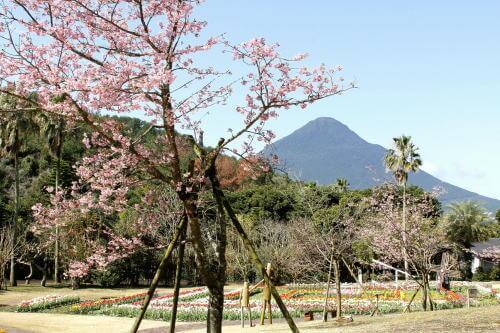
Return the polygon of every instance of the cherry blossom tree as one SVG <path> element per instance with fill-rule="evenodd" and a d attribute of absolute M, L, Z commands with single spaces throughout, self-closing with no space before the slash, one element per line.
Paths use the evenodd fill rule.
<path fill-rule="evenodd" d="M 433 305 L 430 295 L 429 275 L 442 254 L 452 249 L 452 245 L 447 241 L 445 223 L 435 216 L 435 208 L 433 204 L 434 193 L 428 193 L 422 198 L 407 196 L 406 213 L 406 225 L 403 225 L 401 217 L 402 211 L 398 202 L 397 187 L 389 184 L 375 189 L 373 194 L 369 201 L 371 212 L 359 229 L 360 236 L 368 241 L 376 255 L 383 261 L 395 265 L 400 264 L 404 259 L 404 254 L 406 254 L 411 273 L 418 275 L 413 277 L 423 289 L 422 304 L 425 311 L 428 305 L 432 311 Z"/>
<path fill-rule="evenodd" d="M 80 184 L 92 190 L 77 195 L 71 202 L 83 210 L 97 208 L 105 212 L 120 210 L 126 202 L 127 191 L 134 182 L 159 182 L 175 190 L 188 218 L 189 230 L 201 275 L 210 292 L 207 326 L 209 332 L 220 332 L 223 306 L 223 288 L 225 280 L 225 216 L 229 217 L 243 238 L 245 233 L 219 187 L 215 163 L 222 152 L 227 151 L 243 158 L 254 155 L 253 143 L 258 140 L 269 143 L 275 136 L 265 125 L 281 111 L 295 107 L 305 108 L 315 101 L 350 90 L 352 85 L 342 86 L 341 67 L 330 69 L 323 65 L 310 69 L 301 64 L 307 55 L 303 54 L 290 58 L 280 55 L 277 44 L 270 44 L 263 38 L 256 38 L 235 46 L 221 36 L 204 38 L 202 32 L 207 23 L 194 17 L 193 13 L 201 0 L 120 0 L 98 1 L 86 0 L 68 1 L 6 0 L 0 10 L 0 37 L 3 42 L 0 54 L 0 91 L 26 101 L 29 107 L 86 124 L 93 131 L 84 142 L 96 153 L 86 158 L 78 168 Z M 230 102 L 241 116 L 241 126 L 231 131 L 229 137 L 223 138 L 209 151 L 196 143 L 201 132 L 203 115 Z M 215 246 L 207 247 L 202 236 L 198 209 L 200 191 L 209 185 L 212 189 L 220 215 Z M 137 136 L 133 136 L 115 120 L 99 115 L 108 114 L 127 114 L 133 112 L 150 120 L 150 126 Z M 209 51 L 228 56 L 228 66 L 222 70 L 198 65 L 201 56 L 206 57 Z M 185 141 L 179 131 L 193 133 L 187 140 L 192 149 L 187 154 L 181 154 L 180 145 Z M 246 90 L 243 102 L 230 97 L 236 84 Z M 161 133 L 153 144 L 145 144 L 144 137 L 154 129 Z M 273 288 L 276 301 L 287 318 L 289 314 Z M 232 74 L 231 57 L 235 68 L 246 68 L 241 75 Z M 207 252 L 213 248 L 215 260 L 209 264 Z M 247 239 L 245 245 L 249 251 L 254 248 Z M 254 253 L 250 255 L 258 265 L 259 257 Z M 30 98 L 30 92 L 37 92 L 37 99 Z M 268 281 L 263 266 L 258 268 Z M 295 332 L 297 328 L 290 319 L 289 323 Z"/>

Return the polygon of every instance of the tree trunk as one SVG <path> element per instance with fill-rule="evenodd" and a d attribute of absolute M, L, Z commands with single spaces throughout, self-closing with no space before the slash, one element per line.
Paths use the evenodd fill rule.
<path fill-rule="evenodd" d="M 333 254 L 330 259 L 329 266 L 328 276 L 327 281 L 327 286 L 325 300 L 323 312 L 323 321 L 326 322 L 327 320 L 327 311 L 329 295 L 331 279 L 332 268 L 333 260 Z"/>
<path fill-rule="evenodd" d="M 431 290 L 429 282 L 429 278 L 427 273 L 424 273 L 423 282 L 424 286 L 425 294 L 423 297 L 423 301 L 425 305 L 423 310 L 427 310 L 427 308 L 431 311 L 435 310 L 434 309 L 433 302 L 432 304 Z"/>
<path fill-rule="evenodd" d="M 422 294 L 422 307 L 424 311 L 427 311 L 427 301 L 428 297 L 427 295 L 428 291 L 427 287 L 426 278 L 424 275 L 423 279 L 422 288 L 423 293 Z"/>
<path fill-rule="evenodd" d="M 72 278 L 71 281 L 72 290 L 76 290 L 80 288 L 80 282 L 79 278 Z"/>
<path fill-rule="evenodd" d="M 161 276 L 166 267 L 167 262 L 180 236 L 182 230 L 187 222 L 187 220 L 183 214 L 180 222 L 177 226 L 172 239 L 166 250 L 153 279 L 149 288 L 145 299 L 140 312 L 135 321 L 131 330 L 131 332 L 136 333 L 145 314 L 148 306 L 154 294 L 159 282 Z"/>
<path fill-rule="evenodd" d="M 207 287 L 209 292 L 209 298 L 207 322 L 207 333 L 217 333 L 221 332 L 223 304 L 223 288 L 225 281 L 225 268 L 223 273 L 221 267 L 225 267 L 225 256 L 223 255 L 218 258 L 221 262 L 213 263 L 215 267 L 209 267 L 205 249 L 205 245 L 202 240 L 200 225 L 196 203 L 190 199 L 184 200 L 184 205 L 189 222 L 192 244 L 196 255 L 195 259 L 203 281 Z"/>
<path fill-rule="evenodd" d="M 59 229 L 58 225 L 56 225 L 55 232 L 55 240 L 54 259 L 54 283 L 58 284 L 60 283 L 59 272 Z"/>
<path fill-rule="evenodd" d="M 184 226 L 181 233 L 180 239 L 180 243 L 178 249 L 178 254 L 176 266 L 176 272 L 174 286 L 174 291 L 172 312 L 171 316 L 170 325 L 170 333 L 175 333 L 176 318 L 178 302 L 179 298 L 180 284 L 182 276 L 182 270 L 184 255 L 186 234 L 187 228 L 187 221 L 184 221 Z M 188 218 L 184 215 L 184 219 Z"/>
<path fill-rule="evenodd" d="M 12 245 L 14 248 L 11 255 L 10 264 L 10 286 L 17 286 L 17 281 L 15 275 L 15 256 L 16 236 L 18 224 L 19 204 L 19 165 L 17 147 L 14 154 L 15 176 L 15 204 L 13 220 L 12 225 L 13 226 L 12 231 Z M 16 128 L 15 138 L 16 142 L 16 146 L 18 141 L 18 133 Z"/>
<path fill-rule="evenodd" d="M 403 250 L 404 268 L 405 272 L 409 273 L 409 268 L 407 255 L 406 248 L 407 244 L 406 233 L 407 233 L 406 226 L 406 180 L 403 184 L 403 247 L 404 245 Z M 407 281 L 409 280 L 409 276 L 405 273 L 405 280 Z"/>
<path fill-rule="evenodd" d="M 33 266 L 31 261 L 23 264 L 27 265 L 29 268 L 29 273 L 26 277 L 25 275 L 25 284 L 28 285 L 30 284 L 30 282 L 33 272 Z"/>
<path fill-rule="evenodd" d="M 209 301 L 207 315 L 207 332 L 214 333 L 218 333 L 222 332 L 223 307 L 224 303 L 224 284 L 222 281 L 218 281 L 209 287 Z"/>
<path fill-rule="evenodd" d="M 62 125 L 60 122 L 60 126 L 58 132 L 58 144 L 56 154 L 56 161 L 55 184 L 55 188 L 56 194 L 59 190 L 60 184 L 60 169 L 62 149 Z M 55 238 L 54 261 L 54 281 L 57 285 L 60 283 L 59 268 L 59 227 L 56 223 L 55 234 Z"/>
<path fill-rule="evenodd" d="M 42 270 L 42 274 L 41 286 L 44 287 L 46 286 L 47 276 L 47 256 L 44 256 Z"/>
<path fill-rule="evenodd" d="M 341 319 L 342 315 L 342 304 L 341 306 L 342 301 L 341 292 L 340 271 L 339 263 L 338 259 L 335 259 L 334 262 L 335 284 L 336 282 L 336 318 L 337 320 Z"/>
<path fill-rule="evenodd" d="M 207 332 L 221 332 L 222 330 L 223 311 L 224 301 L 224 287 L 226 280 L 226 257 L 225 257 L 227 242 L 227 234 L 226 229 L 227 225 L 224 207 L 221 196 L 222 191 L 217 177 L 215 165 L 211 165 L 213 166 L 207 171 L 207 175 L 210 180 L 212 187 L 212 192 L 217 205 L 218 216 L 218 220 L 215 226 L 216 230 L 215 235 L 215 251 L 216 261 L 210 266 L 215 266 L 216 280 L 213 286 L 209 287 L 210 294 L 209 297 L 209 306 L 207 320 Z"/>
<path fill-rule="evenodd" d="M 275 287 L 266 272 L 266 269 L 259 257 L 252 242 L 248 237 L 232 208 L 229 202 L 222 192 L 218 194 L 222 200 L 225 209 L 233 224 L 235 228 L 238 232 L 252 260 L 256 266 L 258 271 L 260 271 L 265 281 L 269 286 L 271 288 L 271 292 L 276 302 L 288 324 L 292 332 L 295 333 L 299 332 L 299 331 Z"/>

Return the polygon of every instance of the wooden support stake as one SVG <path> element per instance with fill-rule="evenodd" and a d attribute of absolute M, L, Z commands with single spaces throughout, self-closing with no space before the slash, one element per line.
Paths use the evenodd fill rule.
<path fill-rule="evenodd" d="M 180 236 L 182 230 L 187 223 L 187 218 L 183 215 L 180 221 L 177 226 L 172 240 L 166 249 L 163 257 L 160 263 L 153 279 L 149 288 L 145 299 L 140 312 L 137 317 L 130 332 L 135 333 L 137 332 L 143 319 L 150 302 L 154 294 L 159 282 L 161 276 L 166 267 L 167 260 L 169 259 L 172 252 Z"/>

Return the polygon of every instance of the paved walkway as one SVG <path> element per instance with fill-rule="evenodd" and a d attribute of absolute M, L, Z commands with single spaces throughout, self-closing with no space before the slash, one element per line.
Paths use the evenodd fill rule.
<path fill-rule="evenodd" d="M 0 312 L 0 329 L 4 329 L 9 333 L 26 333 L 30 332 L 43 333 L 59 333 L 57 332 L 79 333 L 100 332 L 111 333 L 128 332 L 133 322 L 134 318 L 125 318 L 101 316 L 72 315 L 66 314 L 32 313 Z M 165 323 L 160 321 L 144 320 L 141 325 L 141 330 L 161 327 L 165 327 Z M 180 329 L 184 323 L 179 323 Z"/>

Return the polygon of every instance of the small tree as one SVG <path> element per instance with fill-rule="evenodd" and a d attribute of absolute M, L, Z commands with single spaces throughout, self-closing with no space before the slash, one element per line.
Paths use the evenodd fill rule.
<path fill-rule="evenodd" d="M 327 210 L 326 214 L 322 214 L 322 220 L 320 224 L 315 225 L 309 221 L 297 224 L 295 233 L 297 242 L 303 244 L 302 249 L 303 253 L 308 254 L 303 256 L 303 260 L 307 262 L 312 260 L 309 265 L 319 265 L 324 270 L 328 270 L 327 283 L 327 290 L 325 300 L 323 319 L 326 321 L 326 312 L 328 303 L 332 271 L 333 270 L 335 279 L 336 295 L 336 317 L 338 321 L 342 316 L 342 300 L 340 270 L 342 262 L 346 263 L 355 261 L 353 245 L 356 240 L 356 223 L 363 212 L 362 205 L 355 207 L 348 205 L 341 205 Z M 320 258 L 319 261 L 314 258 Z"/>
<path fill-rule="evenodd" d="M 427 199 L 407 198 L 407 224 L 403 226 L 401 216 L 402 212 L 397 202 L 397 189 L 390 185 L 375 190 L 370 202 L 371 208 L 371 213 L 364 224 L 359 227 L 359 232 L 371 245 L 374 251 L 383 261 L 396 265 L 403 260 L 401 251 L 402 247 L 406 253 L 410 268 L 418 274 L 418 278 L 414 277 L 423 290 L 422 306 L 425 311 L 428 305 L 433 311 L 433 305 L 430 295 L 429 276 L 433 268 L 438 255 L 450 247 L 446 237 L 446 226 L 440 219 L 432 217 L 433 213 L 432 194 L 428 194 Z"/>

